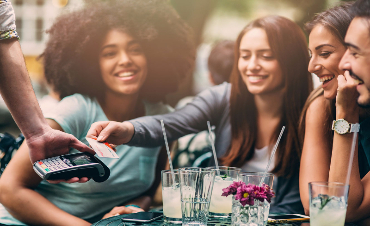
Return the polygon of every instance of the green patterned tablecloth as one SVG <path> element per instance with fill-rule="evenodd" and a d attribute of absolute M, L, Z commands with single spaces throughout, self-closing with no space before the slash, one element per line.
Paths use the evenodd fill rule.
<path fill-rule="evenodd" d="M 156 226 L 154 225 L 163 226 L 179 226 L 179 224 L 167 224 L 163 222 L 163 218 L 161 218 L 155 221 L 148 223 L 142 223 L 124 222 L 121 220 L 121 216 L 117 216 L 115 217 L 107 218 L 93 224 L 92 226 L 121 226 L 142 225 L 149 225 Z M 213 218 L 209 218 L 207 225 L 210 226 L 227 226 L 231 225 L 231 221 L 229 220 L 221 220 Z M 301 226 L 305 225 L 309 226 L 309 224 L 304 224 L 293 222 L 295 223 L 290 223 L 268 224 L 269 226 L 273 225 L 278 226 L 276 225 L 283 226 Z"/>

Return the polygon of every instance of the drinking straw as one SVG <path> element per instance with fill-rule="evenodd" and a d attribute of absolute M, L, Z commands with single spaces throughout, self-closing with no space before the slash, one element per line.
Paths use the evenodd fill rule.
<path fill-rule="evenodd" d="M 175 176 L 173 167 L 170 153 L 168 143 L 166 134 L 163 120 L 160 120 L 162 128 L 164 138 L 165 142 L 166 149 L 168 157 L 171 172 L 173 183 L 173 187 L 175 184 Z"/>
<path fill-rule="evenodd" d="M 351 148 L 351 150 L 349 164 L 348 170 L 346 178 L 346 184 L 349 184 L 350 177 L 353 161 L 356 144 L 357 138 L 357 132 L 354 132 L 353 137 Z"/>
<path fill-rule="evenodd" d="M 207 121 L 207 124 L 209 132 L 209 140 L 210 138 L 213 153 L 215 164 L 217 171 L 217 176 L 220 176 L 220 172 L 218 162 L 216 153 L 215 149 L 214 142 L 212 135 L 211 127 L 210 125 L 210 121 Z"/>
<path fill-rule="evenodd" d="M 282 136 L 285 129 L 285 126 L 283 126 L 280 133 L 276 143 L 274 147 L 269 160 L 266 168 L 263 174 L 263 176 L 260 182 L 259 186 L 261 186 L 263 181 L 264 181 L 265 178 L 271 163 L 276 152 L 277 148 Z"/>

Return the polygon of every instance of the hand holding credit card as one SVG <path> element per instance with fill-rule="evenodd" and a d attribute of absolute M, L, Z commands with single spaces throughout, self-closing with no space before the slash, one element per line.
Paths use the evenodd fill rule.
<path fill-rule="evenodd" d="M 99 157 L 112 158 L 119 158 L 119 157 L 114 150 L 107 142 L 103 143 L 97 141 L 96 138 L 86 138 L 90 145 Z"/>

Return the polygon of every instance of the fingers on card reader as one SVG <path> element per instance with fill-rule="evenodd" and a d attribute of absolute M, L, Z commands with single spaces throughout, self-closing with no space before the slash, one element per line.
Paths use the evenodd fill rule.
<path fill-rule="evenodd" d="M 108 179 L 110 175 L 110 171 L 108 167 L 100 160 L 93 155 L 85 152 L 86 153 L 80 153 L 68 154 L 37 161 L 32 165 L 35 171 L 42 179 L 47 180 L 67 180 L 74 177 L 78 177 L 80 178 L 85 177 L 92 178 L 96 182 L 103 182 Z"/>

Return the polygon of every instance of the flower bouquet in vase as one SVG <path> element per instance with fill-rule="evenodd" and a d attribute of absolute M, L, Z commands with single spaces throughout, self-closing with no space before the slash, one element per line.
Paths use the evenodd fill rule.
<path fill-rule="evenodd" d="M 267 224 L 271 200 L 275 194 L 272 189 L 273 174 L 268 174 L 265 176 L 259 173 L 255 173 L 250 176 L 257 177 L 263 177 L 259 179 L 270 181 L 269 183 L 265 183 L 254 179 L 255 184 L 249 177 L 249 183 L 242 181 L 234 182 L 228 187 L 223 189 L 223 193 L 222 196 L 226 196 L 233 195 L 232 202 L 232 214 L 231 218 L 233 226 L 263 226 Z"/>

